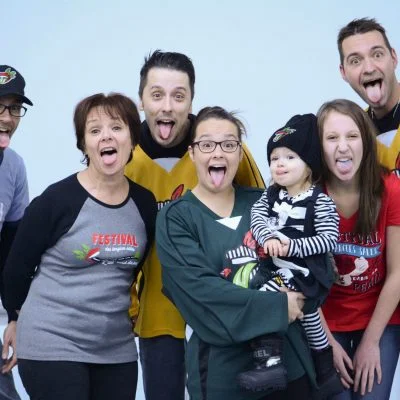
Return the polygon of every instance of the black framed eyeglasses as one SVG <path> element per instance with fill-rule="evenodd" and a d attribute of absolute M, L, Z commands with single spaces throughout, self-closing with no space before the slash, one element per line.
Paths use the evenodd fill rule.
<path fill-rule="evenodd" d="M 0 115 L 2 114 L 8 109 L 9 112 L 11 116 L 16 117 L 22 117 L 26 114 L 27 108 L 21 105 L 17 104 L 13 104 L 8 106 L 3 104 L 0 104 Z"/>
<path fill-rule="evenodd" d="M 192 145 L 193 146 L 197 145 L 200 151 L 204 153 L 209 153 L 213 152 L 218 144 L 221 148 L 224 152 L 228 153 L 232 153 L 236 151 L 238 147 L 242 145 L 240 141 L 234 140 L 227 140 L 216 142 L 217 141 L 207 140 L 200 140 L 202 141 L 193 142 Z"/>

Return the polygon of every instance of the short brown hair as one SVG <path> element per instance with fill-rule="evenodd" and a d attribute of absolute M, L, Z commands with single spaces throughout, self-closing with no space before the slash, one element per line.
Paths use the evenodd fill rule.
<path fill-rule="evenodd" d="M 344 99 L 337 99 L 323 104 L 317 113 L 319 134 L 321 143 L 321 151 L 323 151 L 323 126 L 330 112 L 334 111 L 349 117 L 354 121 L 360 132 L 363 145 L 363 154 L 359 171 L 359 177 L 369 177 L 359 184 L 360 199 L 359 202 L 359 217 L 356 224 L 354 233 L 362 235 L 368 235 L 375 228 L 380 209 L 381 200 L 384 189 L 384 185 L 383 174 L 388 172 L 380 165 L 377 154 L 377 146 L 376 141 L 377 129 L 368 115 L 362 108 L 352 101 Z M 322 177 L 324 182 L 329 182 L 332 176 L 331 172 L 328 168 L 322 153 Z"/>
<path fill-rule="evenodd" d="M 386 32 L 383 26 L 377 22 L 375 18 L 362 18 L 360 19 L 355 19 L 349 23 L 339 31 L 337 42 L 338 49 L 340 56 L 340 63 L 343 65 L 344 58 L 342 44 L 345 39 L 351 36 L 358 34 L 362 34 L 367 33 L 373 31 L 377 31 L 381 33 L 383 37 L 385 43 L 390 52 L 392 48 L 387 37 Z"/>
<path fill-rule="evenodd" d="M 160 50 L 157 50 L 145 57 L 144 63 L 140 71 L 139 97 L 142 98 L 144 89 L 146 85 L 149 71 L 153 68 L 161 68 L 179 71 L 187 74 L 188 76 L 191 93 L 191 98 L 193 101 L 195 90 L 195 70 L 191 59 L 184 54 L 175 52 L 164 52 Z"/>
<path fill-rule="evenodd" d="M 107 114 L 113 118 L 120 118 L 129 128 L 133 148 L 138 144 L 140 135 L 140 117 L 136 105 L 131 99 L 124 95 L 117 93 L 110 93 L 108 96 L 103 93 L 98 93 L 83 99 L 76 105 L 74 113 L 74 122 L 76 138 L 76 144 L 78 149 L 85 153 L 85 140 L 84 142 L 86 122 L 89 112 L 96 107 L 102 107 Z M 85 155 L 85 161 L 87 165 L 89 165 L 89 161 Z"/>

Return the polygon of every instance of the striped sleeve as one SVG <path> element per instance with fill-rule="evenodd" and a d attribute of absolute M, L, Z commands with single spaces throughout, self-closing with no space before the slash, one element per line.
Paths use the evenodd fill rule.
<path fill-rule="evenodd" d="M 251 227 L 252 233 L 255 239 L 259 245 L 263 247 L 266 240 L 276 237 L 269 227 L 271 225 L 268 223 L 269 215 L 269 207 L 267 190 L 265 190 L 260 198 L 253 206 L 251 210 Z"/>
<path fill-rule="evenodd" d="M 317 198 L 315 205 L 314 216 L 315 217 L 314 224 L 316 235 L 308 237 L 295 239 L 290 240 L 289 245 L 288 256 L 305 257 L 317 254 L 322 254 L 333 250 L 337 242 L 339 233 L 339 217 L 334 203 L 332 199 L 324 193 L 320 193 Z"/>

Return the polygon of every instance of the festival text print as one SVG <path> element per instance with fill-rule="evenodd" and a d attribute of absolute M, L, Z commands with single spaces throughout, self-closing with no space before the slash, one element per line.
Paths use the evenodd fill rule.
<path fill-rule="evenodd" d="M 92 247 L 85 244 L 81 244 L 81 249 L 72 251 L 77 259 L 89 261 L 93 264 L 100 263 L 104 265 L 123 264 L 136 265 L 140 259 L 140 255 L 137 249 L 138 245 L 136 236 L 131 234 L 106 234 L 94 233 L 92 236 Z M 117 254 L 121 251 L 131 253 L 129 256 L 117 257 L 113 254 Z M 100 253 L 103 253 L 113 255 L 106 258 L 100 258 Z"/>
<path fill-rule="evenodd" d="M 378 260 L 382 257 L 381 250 L 381 240 L 377 231 L 362 238 L 358 235 L 350 233 L 342 233 L 334 251 L 335 255 L 348 256 L 343 260 L 346 267 L 341 269 L 336 284 L 347 287 L 352 286 L 355 291 L 361 292 L 365 292 L 375 286 L 384 278 L 376 267 Z"/>

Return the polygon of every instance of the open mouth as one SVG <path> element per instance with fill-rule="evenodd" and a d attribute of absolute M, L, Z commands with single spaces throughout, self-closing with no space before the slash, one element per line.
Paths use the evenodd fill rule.
<path fill-rule="evenodd" d="M 156 122 L 159 128 L 161 137 L 163 140 L 167 140 L 169 137 L 175 124 L 175 122 L 171 120 L 160 120 Z"/>
<path fill-rule="evenodd" d="M 218 187 L 221 185 L 226 173 L 226 169 L 227 170 L 225 166 L 210 166 L 208 169 L 208 171 L 210 175 L 212 181 L 215 186 Z"/>
<path fill-rule="evenodd" d="M 103 148 L 100 152 L 101 157 L 106 156 L 112 156 L 112 155 L 117 153 L 117 150 L 115 148 L 111 147 L 107 148 Z"/>
<path fill-rule="evenodd" d="M 101 148 L 100 153 L 101 157 L 104 164 L 104 165 L 109 166 L 114 165 L 114 164 L 117 160 L 117 150 L 113 147 L 106 147 L 102 149 Z"/>
<path fill-rule="evenodd" d="M 366 91 L 368 98 L 370 102 L 377 103 L 381 100 L 382 96 L 382 80 L 381 78 L 369 81 L 363 83 L 363 85 Z"/>
<path fill-rule="evenodd" d="M 0 147 L 4 148 L 9 146 L 10 141 L 10 130 L 5 128 L 0 128 Z"/>
<path fill-rule="evenodd" d="M 342 157 L 344 158 L 337 158 L 336 161 L 336 167 L 339 171 L 343 173 L 347 173 L 350 171 L 351 171 L 353 165 L 353 161 L 351 157 L 345 157 L 347 158 Z"/>
<path fill-rule="evenodd" d="M 378 78 L 380 79 L 377 79 L 369 81 L 363 83 L 363 85 L 367 90 L 367 87 L 378 85 L 381 86 L 382 82 L 382 79 Z"/>

